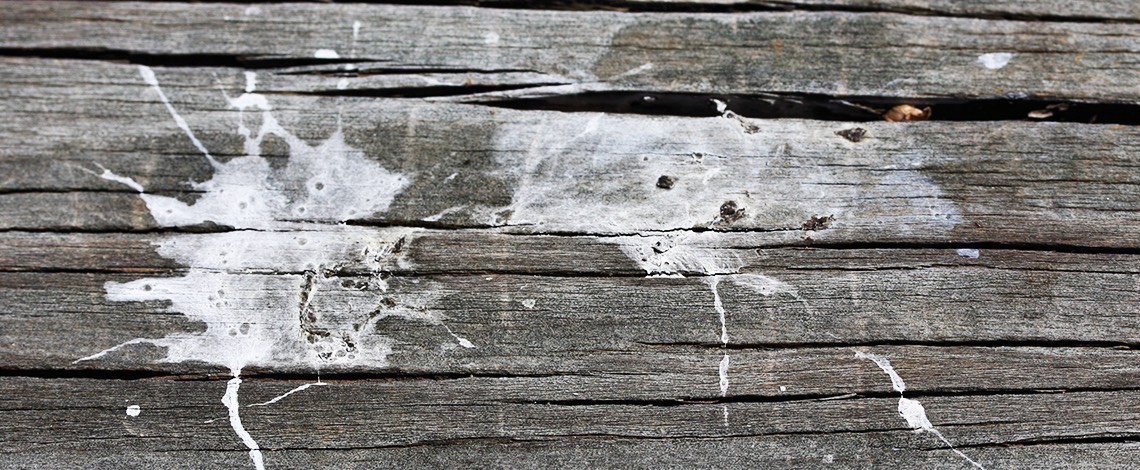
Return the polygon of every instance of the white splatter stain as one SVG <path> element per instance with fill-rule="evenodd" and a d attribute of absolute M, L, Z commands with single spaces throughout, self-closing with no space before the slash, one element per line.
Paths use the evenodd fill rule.
<path fill-rule="evenodd" d="M 201 195 L 192 203 L 147 193 L 139 183 L 106 170 L 97 175 L 138 190 L 154 220 L 165 228 L 213 223 L 239 230 L 219 233 L 169 235 L 156 242 L 158 253 L 187 267 L 182 277 L 142 279 L 105 285 L 109 301 L 166 301 L 168 309 L 205 324 L 205 332 L 173 333 L 161 338 L 135 338 L 76 361 L 96 360 L 129 345 L 150 344 L 165 349 L 164 363 L 196 362 L 227 367 L 232 375 L 223 398 L 233 430 L 250 450 L 250 458 L 258 469 L 265 465 L 259 447 L 241 423 L 238 398 L 241 371 L 247 367 L 320 369 L 329 365 L 385 367 L 393 341 L 375 331 L 376 321 L 395 316 L 442 327 L 465 349 L 475 346 L 442 323 L 443 317 L 429 308 L 435 294 L 407 294 L 396 305 L 377 307 L 374 293 L 388 291 L 388 282 L 374 275 L 363 289 L 346 287 L 328 272 L 344 262 L 360 263 L 377 273 L 391 260 L 394 246 L 414 234 L 415 229 L 374 229 L 343 225 L 346 220 L 386 211 L 396 195 L 408 185 L 408 178 L 391 172 L 347 144 L 339 129 L 321 144 L 311 145 L 278 125 L 266 96 L 255 93 L 256 74 L 246 73 L 245 93 L 227 101 L 238 112 L 238 134 L 244 138 L 245 155 L 222 162 L 215 159 L 168 100 L 152 70 L 142 65 L 138 70 L 180 128 L 214 168 L 212 179 L 192 185 Z M 270 135 L 288 144 L 289 160 L 275 169 L 260 154 L 263 140 Z M 260 127 L 255 131 L 245 126 L 245 111 L 260 112 Z M 304 385 L 277 399 L 310 388 Z"/>
<path fill-rule="evenodd" d="M 317 49 L 313 55 L 314 58 L 323 59 L 339 59 L 340 57 L 338 53 L 334 50 L 330 49 Z"/>
<path fill-rule="evenodd" d="M 126 415 L 133 417 L 138 417 L 141 413 L 141 407 L 138 405 L 131 405 L 126 408 Z"/>
<path fill-rule="evenodd" d="M 890 377 L 893 389 L 900 394 L 898 411 L 910 427 L 917 432 L 927 432 L 933 434 L 955 453 L 976 467 L 984 470 L 984 467 L 953 446 L 930 422 L 922 405 L 918 401 L 906 398 L 902 395 L 906 389 L 905 383 L 901 377 L 895 370 L 887 358 L 871 353 L 856 351 L 855 358 L 871 360 Z"/>
<path fill-rule="evenodd" d="M 1004 68 L 1010 61 L 1014 57 L 1014 53 L 1002 52 L 995 53 L 989 53 L 978 56 L 976 63 L 987 69 L 994 70 Z"/>

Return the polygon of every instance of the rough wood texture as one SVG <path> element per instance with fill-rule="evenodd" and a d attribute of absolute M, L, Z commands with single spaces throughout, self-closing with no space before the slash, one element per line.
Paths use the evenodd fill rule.
<path fill-rule="evenodd" d="M 594 89 L 720 93 L 789 92 L 880 96 L 1041 96 L 1054 99 L 1134 101 L 1140 96 L 1139 48 L 1140 25 L 1003 21 L 839 12 L 745 13 L 734 15 L 527 11 L 447 7 L 266 5 L 253 10 L 243 5 L 205 5 L 189 9 L 180 4 L 36 4 L 18 3 L 7 6 L 0 31 L 0 47 L 35 52 L 42 49 L 106 49 L 185 60 L 249 56 L 313 59 L 319 49 L 335 51 L 340 58 L 362 61 L 359 70 L 439 69 L 478 72 L 527 72 L 545 75 L 555 85 L 597 84 Z M 980 55 L 1012 52 L 1009 63 L 993 70 L 979 63 Z M 233 31 L 241 40 L 217 31 Z"/>
<path fill-rule="evenodd" d="M 591 468 L 1137 468 L 1140 281 L 1140 157 L 1138 12 L 1133 2 L 697 1 L 613 2 L 470 6 L 10 3 L 0 19 L 0 343 L 0 466 L 7 468 L 420 468 L 424 467 Z M 904 103 L 936 106 L 931 122 L 882 122 L 877 107 Z"/>

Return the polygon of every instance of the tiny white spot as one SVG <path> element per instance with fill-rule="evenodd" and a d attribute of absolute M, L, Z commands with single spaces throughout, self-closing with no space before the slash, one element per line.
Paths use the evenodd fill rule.
<path fill-rule="evenodd" d="M 354 42 L 359 36 L 359 33 L 362 25 L 360 21 L 354 21 L 352 26 L 353 32 L 353 38 Z"/>
<path fill-rule="evenodd" d="M 497 33 L 489 32 L 484 35 L 484 43 L 488 45 L 493 45 L 499 43 L 500 37 Z"/>
<path fill-rule="evenodd" d="M 786 392 L 787 389 L 786 386 L 779 386 L 780 393 L 781 392 Z"/>
<path fill-rule="evenodd" d="M 259 7 L 255 6 L 249 6 L 251 7 L 247 7 L 244 11 L 244 14 L 248 16 L 252 16 L 261 14 L 261 10 Z"/>
<path fill-rule="evenodd" d="M 140 406 L 136 405 L 131 405 L 126 408 L 126 414 L 131 417 L 136 417 L 140 415 L 141 411 Z"/>
<path fill-rule="evenodd" d="M 728 370 L 730 363 L 730 359 L 729 354 L 725 353 L 722 360 L 719 365 L 720 389 L 721 396 L 723 397 L 727 396 L 729 385 Z"/>
<path fill-rule="evenodd" d="M 1001 52 L 997 53 L 989 53 L 978 56 L 977 63 L 985 68 L 993 70 L 1000 69 L 1006 66 L 1014 56 L 1014 54 L 1006 52 Z"/>
<path fill-rule="evenodd" d="M 536 304 L 536 300 L 534 299 L 526 299 L 521 301 L 521 304 L 525 307 L 529 309 L 533 309 L 534 308 Z"/>
<path fill-rule="evenodd" d="M 327 49 L 319 49 L 314 52 L 314 58 L 323 59 L 339 59 L 339 54 L 335 50 Z"/>
<path fill-rule="evenodd" d="M 826 454 L 823 459 L 824 464 L 825 463 L 829 463 L 829 464 L 834 462 L 834 455 L 832 454 Z"/>
<path fill-rule="evenodd" d="M 346 89 L 348 86 L 348 79 L 344 78 L 342 78 L 338 80 L 337 85 L 337 89 L 342 90 Z"/>
<path fill-rule="evenodd" d="M 975 259 L 979 258 L 980 254 L 979 250 L 975 249 L 959 249 L 955 251 L 959 256 L 964 257 Z"/>

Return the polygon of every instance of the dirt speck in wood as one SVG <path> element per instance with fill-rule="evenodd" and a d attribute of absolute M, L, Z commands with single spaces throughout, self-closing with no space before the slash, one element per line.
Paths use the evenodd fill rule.
<path fill-rule="evenodd" d="M 816 231 L 826 229 L 834 219 L 833 215 L 821 217 L 812 214 L 811 218 L 802 225 L 802 230 L 807 231 Z"/>
<path fill-rule="evenodd" d="M 856 127 L 854 128 L 841 130 L 835 132 L 835 134 L 842 137 L 851 142 L 856 143 L 861 142 L 866 135 L 866 130 L 862 128 Z"/>
<path fill-rule="evenodd" d="M 739 207 L 735 201 L 730 200 L 723 203 L 720 208 L 720 220 L 726 224 L 730 224 L 739 220 L 744 217 L 745 208 Z"/>
<path fill-rule="evenodd" d="M 663 175 L 659 177 L 656 183 L 656 187 L 659 188 L 668 190 L 673 188 L 676 178 L 667 175 Z"/>

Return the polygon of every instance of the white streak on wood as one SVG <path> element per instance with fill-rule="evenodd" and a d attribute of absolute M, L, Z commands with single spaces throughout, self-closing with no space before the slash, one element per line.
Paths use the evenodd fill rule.
<path fill-rule="evenodd" d="M 639 66 L 619 74 L 609 79 L 612 80 L 623 78 L 634 75 L 640 74 L 653 69 L 654 65 L 653 63 L 646 63 Z"/>
<path fill-rule="evenodd" d="M 337 59 L 341 56 L 334 50 L 330 49 L 317 49 L 313 55 L 314 58 L 323 59 Z"/>
<path fill-rule="evenodd" d="M 118 175 L 103 166 L 96 163 L 96 166 L 103 170 L 102 173 L 98 173 L 97 175 L 104 179 L 120 183 L 125 185 L 141 193 L 144 192 L 143 186 L 131 178 Z M 91 173 L 95 173 L 85 168 L 80 168 Z"/>
<path fill-rule="evenodd" d="M 893 389 L 900 394 L 898 412 L 911 428 L 917 432 L 928 432 L 934 435 L 955 453 L 979 469 L 985 470 L 983 466 L 970 458 L 951 444 L 930 422 L 924 408 L 920 402 L 902 396 L 906 388 L 905 383 L 893 367 L 888 359 L 882 356 L 857 350 L 854 357 L 871 360 L 890 377 Z"/>
<path fill-rule="evenodd" d="M 977 63 L 981 66 L 987 69 L 994 70 L 1000 69 L 1006 66 L 1014 56 L 1014 53 L 1004 52 L 999 52 L 997 53 L 989 53 L 980 55 L 977 59 Z"/>
<path fill-rule="evenodd" d="M 171 115 L 176 124 L 180 127 L 192 142 L 197 149 L 202 153 L 213 166 L 217 167 L 219 163 L 209 152 L 205 146 L 199 141 L 187 123 L 172 105 L 167 97 L 160 87 L 156 77 L 153 71 L 150 67 L 140 64 L 139 69 L 140 73 L 146 83 L 154 89 L 161 101 Z"/>
<path fill-rule="evenodd" d="M 720 388 L 720 393 L 721 397 L 726 397 L 728 392 L 729 384 L 728 370 L 730 362 L 730 357 L 726 351 L 719 366 Z"/>
<path fill-rule="evenodd" d="M 425 221 L 434 222 L 438 221 L 447 215 L 458 212 L 465 208 L 465 206 L 455 206 L 443 210 L 438 213 L 423 218 L 422 220 Z"/>
<path fill-rule="evenodd" d="M 361 21 L 354 21 L 352 25 L 352 38 L 355 42 L 359 37 L 359 35 L 362 25 Z"/>
<path fill-rule="evenodd" d="M 313 386 L 326 386 L 329 384 L 319 381 L 314 383 L 307 383 L 290 390 L 283 394 L 265 402 L 248 405 L 246 407 L 266 406 L 277 402 L 295 393 L 303 391 Z"/>
<path fill-rule="evenodd" d="M 250 449 L 249 455 L 257 470 L 264 470 L 264 465 L 263 458 L 258 444 L 244 427 L 241 421 L 240 414 L 240 405 L 238 395 L 238 391 L 242 380 L 237 377 L 233 377 L 228 383 L 226 391 L 222 398 L 222 402 L 228 409 L 229 420 L 232 428 L 246 446 Z"/>
<path fill-rule="evenodd" d="M 131 405 L 126 408 L 126 414 L 131 417 L 136 417 L 140 415 L 141 411 L 141 407 L 138 405 Z"/>
<path fill-rule="evenodd" d="M 454 333 L 448 325 L 441 323 L 449 334 L 455 338 L 460 346 L 464 348 L 475 348 L 476 346 L 468 340 Z"/>
<path fill-rule="evenodd" d="M 893 389 L 900 393 L 904 392 L 906 388 L 905 382 L 897 373 L 887 358 L 872 353 L 868 353 L 860 351 L 856 351 L 855 358 L 867 359 L 872 361 L 885 372 L 887 373 L 891 380 Z"/>
<path fill-rule="evenodd" d="M 728 340 L 728 336 L 726 322 L 726 312 L 721 299 L 718 288 L 720 279 L 719 276 L 710 276 L 708 281 L 710 288 L 714 295 L 714 309 L 718 314 L 721 330 L 720 341 L 721 339 L 722 346 L 727 346 Z"/>

